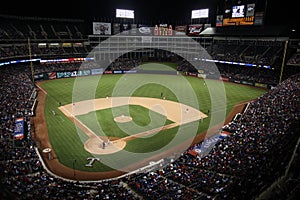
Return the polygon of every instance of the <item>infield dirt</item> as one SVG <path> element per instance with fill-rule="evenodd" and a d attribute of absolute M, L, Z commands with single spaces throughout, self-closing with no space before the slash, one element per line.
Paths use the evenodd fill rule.
<path fill-rule="evenodd" d="M 54 150 L 51 151 L 51 156 L 53 159 L 49 160 L 47 155 L 41 151 L 45 148 L 51 148 L 51 144 L 49 140 L 47 127 L 45 119 L 44 110 L 45 105 L 46 101 L 46 94 L 43 90 L 38 90 L 37 103 L 36 114 L 33 119 L 35 128 L 35 133 L 33 137 L 36 139 L 37 145 L 40 153 L 46 165 L 51 172 L 61 177 L 70 179 L 74 179 L 74 171 L 76 174 L 76 180 L 83 180 L 87 181 L 100 180 L 118 177 L 122 175 L 128 173 L 124 171 L 115 170 L 103 172 L 90 172 L 75 170 L 71 168 L 67 167 L 59 162 L 56 155 Z M 205 137 L 215 134 L 223 125 L 229 123 L 235 115 L 237 113 L 242 111 L 246 103 L 243 103 L 235 106 L 226 118 L 224 122 L 217 125 L 202 133 L 197 134 L 193 141 L 190 145 L 201 142 Z M 155 160 L 159 160 L 165 158 L 169 156 L 178 149 L 186 148 L 187 143 L 186 145 L 183 141 L 182 143 L 172 148 L 167 151 L 157 154 L 140 162 L 134 164 L 134 166 L 129 166 L 134 170 L 147 165 L 150 161 Z M 187 123 L 187 121 L 181 120 L 181 116 L 178 121 L 178 116 L 174 115 L 172 119 L 176 123 L 180 122 L 183 123 Z M 112 143 L 119 140 L 119 138 L 109 138 Z M 186 106 L 185 108 L 181 108 L 183 112 L 186 112 Z M 91 137 L 95 137 L 93 133 L 89 133 Z M 123 148 L 124 144 L 120 144 L 119 148 Z M 73 117 L 72 121 L 76 124 L 75 118 Z M 126 139 L 123 138 L 122 140 L 124 143 Z M 179 108 L 177 108 L 170 108 L 175 110 Z M 189 112 L 193 113 L 189 108 Z M 77 114 L 81 111 L 79 109 Z M 108 138 L 102 138 L 104 140 Z"/>

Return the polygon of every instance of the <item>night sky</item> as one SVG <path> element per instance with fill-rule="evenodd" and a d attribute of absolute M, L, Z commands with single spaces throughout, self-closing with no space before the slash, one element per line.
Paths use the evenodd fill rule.
<path fill-rule="evenodd" d="M 59 0 L 45 0 L 43 1 L 22 1 L 17 3 L 14 1 L 6 1 L 5 4 L 0 7 L 0 14 L 7 14 L 24 16 L 65 18 L 88 19 L 109 19 L 114 17 L 116 8 L 135 10 L 135 20 L 141 20 L 152 21 L 156 23 L 172 23 L 176 22 L 187 21 L 190 19 L 191 11 L 195 9 L 210 8 L 210 19 L 212 24 L 214 22 L 215 14 L 219 10 L 223 8 L 220 5 L 226 0 L 183 0 L 185 1 L 156 0 L 89 0 L 57 1 Z M 299 24 L 298 9 L 295 1 L 289 0 L 282 1 L 272 0 L 267 0 L 266 21 L 266 25 L 292 25 L 298 28 Z M 256 0 L 259 2 L 265 2 L 266 0 Z M 231 2 L 235 0 L 227 0 Z"/>

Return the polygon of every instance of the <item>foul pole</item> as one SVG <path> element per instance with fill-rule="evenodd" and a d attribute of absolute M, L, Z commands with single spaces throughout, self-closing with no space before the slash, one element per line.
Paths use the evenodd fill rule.
<path fill-rule="evenodd" d="M 281 67 L 280 75 L 279 79 L 279 83 L 283 82 L 282 81 L 282 77 L 285 63 L 286 52 L 288 44 L 288 40 L 284 42 L 286 43 L 285 44 L 284 49 L 282 62 Z"/>
<path fill-rule="evenodd" d="M 30 37 L 28 37 L 28 48 L 29 52 L 30 66 L 31 71 L 32 81 L 32 82 L 35 87 L 34 76 L 34 69 L 32 61 L 32 55 L 31 50 Z"/>

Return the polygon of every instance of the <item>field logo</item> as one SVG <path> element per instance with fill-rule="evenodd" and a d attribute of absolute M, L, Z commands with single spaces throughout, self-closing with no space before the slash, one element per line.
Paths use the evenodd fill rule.
<path fill-rule="evenodd" d="M 97 133 L 90 130 L 86 135 L 82 133 L 82 129 L 77 128 L 79 136 L 84 146 L 87 140 L 87 135 L 94 140 L 95 151 L 92 155 L 96 158 L 101 158 L 102 163 L 114 169 L 127 172 L 131 172 L 137 163 L 149 163 L 154 157 L 158 157 L 166 152 L 169 152 L 168 156 L 175 160 L 191 145 L 201 126 L 203 119 L 199 120 L 196 116 L 194 122 L 192 117 L 187 118 L 191 121 L 186 121 L 185 115 L 191 114 L 193 108 L 209 116 L 205 122 L 211 127 L 224 122 L 226 114 L 226 95 L 224 86 L 222 81 L 215 81 L 204 79 L 204 85 L 199 85 L 199 87 L 206 87 L 208 92 L 203 101 L 209 101 L 211 106 L 208 110 L 201 107 L 203 102 L 198 102 L 198 96 L 202 94 L 197 94 L 186 77 L 173 68 L 162 63 L 157 65 L 155 69 L 151 68 L 151 64 L 140 63 L 142 58 L 133 57 L 143 51 L 151 57 L 152 50 L 171 53 L 182 57 L 183 67 L 193 67 L 198 70 L 207 72 L 217 77 L 221 77 L 218 69 L 214 62 L 207 62 L 204 60 L 212 60 L 211 56 L 200 44 L 192 38 L 187 36 L 181 36 L 179 38 L 156 36 L 149 36 L 127 37 L 121 33 L 110 37 L 98 44 L 88 55 L 89 61 L 83 62 L 79 70 L 83 70 L 91 66 L 99 71 L 104 72 L 95 76 L 88 76 L 89 80 L 80 78 L 76 78 L 73 89 L 72 100 L 74 105 L 73 109 L 73 113 L 79 113 L 85 110 L 93 110 L 98 106 L 95 101 L 85 101 L 96 99 L 100 96 L 107 95 L 102 98 L 108 100 L 114 117 L 118 117 L 120 113 L 118 109 L 120 105 L 127 108 L 121 112 L 130 115 L 130 104 L 137 104 L 141 106 L 146 107 L 149 111 L 150 122 L 147 126 L 151 127 L 155 123 L 155 127 L 162 130 L 150 134 L 135 138 L 132 130 L 143 130 L 145 126 L 135 123 L 134 118 L 131 122 L 132 126 L 127 128 L 124 123 L 118 123 L 119 128 L 127 135 L 126 138 L 119 138 L 115 139 L 104 130 L 108 128 L 100 125 L 96 112 L 93 113 L 93 125 L 86 126 L 87 131 L 92 126 Z M 155 99 L 165 103 L 159 103 L 148 105 L 145 100 L 140 99 L 139 102 L 132 102 L 137 93 L 140 94 L 144 87 L 151 86 L 158 88 Z M 115 72 L 123 75 L 115 83 L 112 94 L 98 94 L 97 90 L 102 87 L 109 87 L 105 83 L 101 82 L 102 74 L 111 73 Z M 173 116 L 157 122 L 156 115 L 149 110 L 154 111 L 166 116 L 171 116 L 169 108 L 175 98 L 179 104 L 172 110 L 181 109 L 179 116 Z M 105 146 L 105 148 L 99 148 L 104 141 L 111 136 L 110 144 Z M 154 149 L 145 151 L 142 147 L 148 145 L 147 139 Z M 114 153 L 110 154 L 103 154 L 99 155 L 97 151 L 108 151 L 112 149 Z M 131 54 L 128 59 L 121 59 L 124 54 Z M 165 124 L 167 119 L 173 121 L 173 124 Z M 133 148 L 134 144 L 143 146 L 137 149 Z M 89 89 L 85 89 L 88 81 Z M 162 75 L 159 71 L 163 73 L 169 75 Z M 89 102 L 83 105 L 83 101 Z M 209 131 L 206 135 L 212 135 Z M 168 137 L 168 141 L 163 139 Z M 104 106 L 104 102 L 100 105 Z"/>
<path fill-rule="evenodd" d="M 86 159 L 90 162 L 85 165 L 87 167 L 92 167 L 95 161 L 100 161 L 100 158 L 90 157 L 89 157 Z"/>

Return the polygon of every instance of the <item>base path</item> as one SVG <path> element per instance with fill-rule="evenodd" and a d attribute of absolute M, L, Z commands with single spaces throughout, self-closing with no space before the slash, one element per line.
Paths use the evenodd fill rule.
<path fill-rule="evenodd" d="M 49 140 L 47 127 L 44 115 L 44 109 L 46 101 L 46 93 L 38 88 L 37 102 L 36 113 L 32 120 L 35 128 L 35 132 L 32 136 L 35 140 L 37 144 L 37 147 L 41 155 L 43 160 L 50 171 L 58 176 L 70 179 L 74 179 L 74 169 L 67 167 L 60 162 L 55 153 L 55 149 L 53 149 Z M 109 171 L 105 172 L 90 172 L 75 170 L 76 174 L 76 180 L 90 181 L 97 180 L 103 180 L 118 177 L 127 173 L 126 171 L 114 170 Z M 235 106 L 226 118 L 224 122 L 218 124 L 207 131 L 197 134 L 193 141 L 191 145 L 201 142 L 205 137 L 215 133 L 224 125 L 229 123 L 232 120 L 236 113 L 242 112 L 244 107 L 247 102 Z M 133 169 L 137 169 L 144 166 L 149 164 L 150 161 L 162 159 L 174 154 L 174 152 L 181 152 L 183 148 L 186 148 L 186 144 L 182 143 L 168 150 L 169 151 L 162 152 L 146 159 L 132 166 Z M 52 148 L 51 155 L 53 159 L 49 160 L 47 154 L 43 154 L 42 150 L 45 148 Z M 111 138 L 112 141 L 118 138 Z"/>
<path fill-rule="evenodd" d="M 192 107 L 176 102 L 163 99 L 152 98 L 138 97 L 109 97 L 107 98 L 103 98 L 83 101 L 65 105 L 59 107 L 60 110 L 83 131 L 84 131 L 89 138 L 84 144 L 84 148 L 89 152 L 95 154 L 109 154 L 117 152 L 123 149 L 126 145 L 126 141 L 147 135 L 152 134 L 158 133 L 159 131 L 171 128 L 202 119 L 208 117 L 204 113 Z M 168 119 L 175 123 L 160 127 L 140 133 L 124 138 L 117 139 L 108 143 L 107 138 L 103 138 L 97 135 L 79 120 L 76 116 L 86 114 L 93 111 L 116 107 L 119 106 L 123 106 L 126 105 L 139 105 L 163 115 Z M 120 123 L 132 120 L 130 116 L 122 116 L 117 116 L 113 119 Z"/>

